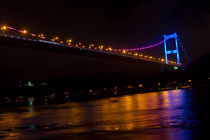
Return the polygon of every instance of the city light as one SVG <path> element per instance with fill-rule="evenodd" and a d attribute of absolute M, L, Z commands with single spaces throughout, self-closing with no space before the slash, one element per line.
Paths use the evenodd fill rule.
<path fill-rule="evenodd" d="M 72 39 L 69 39 L 65 42 L 70 43 L 72 42 Z"/>
<path fill-rule="evenodd" d="M 22 32 L 23 34 L 27 34 L 27 30 L 23 30 Z"/>
<path fill-rule="evenodd" d="M 44 39 L 44 37 L 45 39 L 44 34 L 39 34 L 38 37 Z"/>
<path fill-rule="evenodd" d="M 100 45 L 99 48 L 101 50 L 103 50 L 104 46 L 102 45 Z"/>
<path fill-rule="evenodd" d="M 139 84 L 138 87 L 140 87 L 140 88 L 144 86 L 141 84 Z"/>
<path fill-rule="evenodd" d="M 122 54 L 125 54 L 126 52 L 126 50 L 122 50 Z"/>
<path fill-rule="evenodd" d="M 108 51 L 112 51 L 112 48 L 110 47 L 109 46 Z"/>
<path fill-rule="evenodd" d="M 33 106 L 34 98 L 28 98 L 29 104 L 29 106 Z"/>
<path fill-rule="evenodd" d="M 7 30 L 7 26 L 3 26 L 2 25 L 1 30 L 5 31 L 3 30 Z"/>
<path fill-rule="evenodd" d="M 53 41 L 53 42 L 59 40 L 59 37 L 55 37 L 50 40 Z"/>
<path fill-rule="evenodd" d="M 134 56 L 138 56 L 138 53 L 135 53 Z"/>
<path fill-rule="evenodd" d="M 33 34 L 29 34 L 34 37 L 37 35 Z"/>
<path fill-rule="evenodd" d="M 174 70 L 178 70 L 178 67 L 176 66 L 174 66 Z"/>

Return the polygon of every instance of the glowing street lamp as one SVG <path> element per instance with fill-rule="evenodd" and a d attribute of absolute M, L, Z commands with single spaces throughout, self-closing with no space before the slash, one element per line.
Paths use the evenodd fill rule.
<path fill-rule="evenodd" d="M 138 56 L 138 53 L 135 53 L 134 56 Z"/>
<path fill-rule="evenodd" d="M 44 35 L 43 34 L 39 34 L 38 37 L 42 38 Z"/>
<path fill-rule="evenodd" d="M 2 30 L 4 31 L 7 30 L 7 26 L 2 26 L 1 29 Z"/>
<path fill-rule="evenodd" d="M 55 37 L 52 39 L 50 40 L 53 41 L 53 42 L 60 39 L 58 38 L 60 37 Z"/>
<path fill-rule="evenodd" d="M 67 43 L 71 43 L 72 41 L 72 39 L 68 39 L 67 42 Z"/>
<path fill-rule="evenodd" d="M 122 50 L 122 54 L 125 54 L 126 52 L 126 50 Z"/>
<path fill-rule="evenodd" d="M 101 50 L 103 50 L 104 46 L 102 45 L 100 45 L 99 48 Z"/>
<path fill-rule="evenodd" d="M 38 37 L 42 39 L 45 39 L 44 34 L 39 34 Z"/>
<path fill-rule="evenodd" d="M 27 30 L 23 30 L 22 32 L 23 34 L 27 34 Z"/>
<path fill-rule="evenodd" d="M 89 47 L 90 50 L 93 46 L 94 48 L 94 44 L 90 44 Z"/>
<path fill-rule="evenodd" d="M 144 86 L 141 84 L 139 84 L 138 87 L 141 88 Z"/>

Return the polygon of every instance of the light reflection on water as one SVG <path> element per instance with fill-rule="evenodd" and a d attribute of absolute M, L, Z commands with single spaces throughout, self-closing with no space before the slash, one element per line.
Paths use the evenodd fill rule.
<path fill-rule="evenodd" d="M 197 117 L 197 112 L 193 106 L 192 90 L 172 90 L 170 91 L 154 92 L 145 94 L 125 95 L 127 96 L 109 98 L 101 100 L 85 102 L 70 103 L 59 105 L 32 106 L 15 108 L 12 110 L 2 110 L 0 114 L 0 138 L 5 139 L 28 139 L 32 137 L 37 139 L 42 138 L 47 138 L 51 139 L 56 137 L 90 139 L 100 137 L 107 139 L 120 139 L 124 138 L 145 139 L 177 139 L 177 137 L 181 139 L 191 139 L 195 134 L 192 128 L 197 130 L 200 126 L 201 121 Z"/>

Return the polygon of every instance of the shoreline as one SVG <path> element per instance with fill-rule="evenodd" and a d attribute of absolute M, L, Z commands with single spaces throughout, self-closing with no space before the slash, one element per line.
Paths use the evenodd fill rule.
<path fill-rule="evenodd" d="M 71 98 L 65 99 L 61 97 L 57 97 L 52 100 L 49 100 L 47 101 L 43 99 L 41 100 L 38 99 L 40 98 L 35 98 L 33 97 L 26 99 L 21 102 L 20 101 L 18 102 L 12 101 L 8 103 L 6 103 L 0 104 L 0 108 L 5 107 L 18 107 L 35 106 L 48 105 L 63 104 L 73 102 L 71 103 L 78 102 L 86 102 L 90 101 L 101 100 L 114 97 L 120 97 L 129 95 L 140 94 L 144 94 L 153 92 L 157 92 L 173 90 L 189 89 L 193 89 L 190 87 L 184 88 L 172 88 L 157 90 L 147 90 L 140 92 L 135 91 L 137 90 L 130 90 L 128 94 L 128 91 L 121 92 L 120 94 L 112 94 L 104 95 L 90 96 L 90 95 L 85 97 L 87 98 L 81 97 Z"/>

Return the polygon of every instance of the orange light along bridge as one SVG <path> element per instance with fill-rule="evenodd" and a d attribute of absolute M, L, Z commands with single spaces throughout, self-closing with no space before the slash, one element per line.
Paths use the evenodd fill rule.
<path fill-rule="evenodd" d="M 165 64 L 178 67 L 183 65 L 180 60 L 180 57 L 179 48 L 182 48 L 184 53 L 187 57 L 188 62 L 190 62 L 188 55 L 176 33 L 169 35 L 164 35 L 162 40 L 156 43 L 147 46 L 143 46 L 136 48 L 128 48 L 114 49 L 110 47 L 106 48 L 104 48 L 104 46 L 95 47 L 94 44 L 91 44 L 87 47 L 81 44 L 82 43 L 73 44 L 71 39 L 68 40 L 64 42 L 59 37 L 55 37 L 51 39 L 46 39 L 46 37 L 42 34 L 38 34 L 30 33 L 29 34 L 27 30 L 21 30 L 3 25 L 0 24 L 1 28 L 1 30 L 0 37 L 6 39 L 12 39 L 26 41 L 37 43 L 45 43 L 45 44 L 57 46 L 58 48 L 62 47 L 63 48 L 72 48 L 80 50 L 87 51 L 93 53 L 107 54 L 115 56 L 119 56 L 133 59 L 137 59 L 158 63 Z M 153 56 L 142 54 L 141 51 L 144 50 L 151 49 L 155 47 L 159 47 L 162 45 L 164 49 L 165 56 L 161 58 L 157 58 Z M 171 40 L 174 39 L 174 43 L 173 41 L 175 47 L 169 50 L 167 42 Z M 171 54 L 175 54 L 176 56 L 176 61 L 169 61 L 168 57 L 169 58 Z"/>

